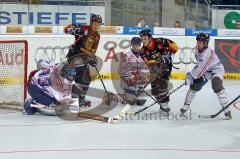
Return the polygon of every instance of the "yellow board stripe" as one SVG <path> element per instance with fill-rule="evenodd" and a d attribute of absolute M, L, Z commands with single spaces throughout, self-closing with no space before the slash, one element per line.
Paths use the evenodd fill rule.
<path fill-rule="evenodd" d="M 120 77 L 119 73 L 115 72 L 117 73 L 101 73 L 101 78 L 104 79 L 119 80 L 120 78 Z M 225 73 L 224 75 L 224 79 L 227 80 L 240 80 L 240 73 Z M 170 78 L 170 79 L 177 80 L 184 80 L 186 76 L 186 73 L 181 73 L 183 72 L 178 73 L 176 72 L 172 72 Z M 100 79 L 99 76 L 93 76 L 93 78 L 92 76 L 93 80 Z"/>
<path fill-rule="evenodd" d="M 15 77 L 0 77 L 0 86 L 13 85 L 23 84 L 24 79 L 23 76 L 17 76 Z"/>
<path fill-rule="evenodd" d="M 0 86 L 14 85 L 23 84 L 24 78 L 22 76 L 18 76 L 16 77 L 0 77 Z M 119 73 L 115 72 L 116 73 L 101 73 L 101 75 L 100 77 L 97 75 L 92 76 L 93 81 L 94 80 L 97 80 L 101 78 L 104 80 L 119 80 L 120 78 L 120 77 Z M 240 80 L 240 73 L 225 73 L 224 75 L 224 79 L 227 80 Z M 186 75 L 186 73 L 180 73 L 172 72 L 171 76 L 170 78 L 174 80 L 184 80 Z"/>

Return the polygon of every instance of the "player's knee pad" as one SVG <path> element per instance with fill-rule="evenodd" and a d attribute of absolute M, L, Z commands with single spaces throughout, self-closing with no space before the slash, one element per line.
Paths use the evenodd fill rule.
<path fill-rule="evenodd" d="M 201 78 L 194 80 L 192 85 L 190 85 L 191 90 L 195 91 L 196 92 L 200 91 L 204 85 L 205 85 L 207 81 L 205 80 L 201 77 Z"/>
<path fill-rule="evenodd" d="M 224 89 L 223 85 L 223 81 L 218 77 L 214 77 L 212 80 L 212 88 L 214 92 L 214 93 L 218 93 L 222 91 Z"/>

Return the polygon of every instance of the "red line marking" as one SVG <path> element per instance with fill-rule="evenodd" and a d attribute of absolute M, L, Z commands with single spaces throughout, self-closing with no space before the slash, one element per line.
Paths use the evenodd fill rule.
<path fill-rule="evenodd" d="M 73 152 L 90 151 L 169 151 L 186 152 L 210 152 L 227 153 L 240 153 L 240 150 L 226 150 L 208 149 L 176 149 L 152 148 L 143 148 L 139 149 L 131 148 L 114 148 L 116 149 L 108 148 L 104 148 L 100 149 L 94 148 L 85 148 L 81 149 L 57 149 L 53 150 L 49 149 L 35 150 L 24 150 L 6 151 L 0 151 L 0 154 L 4 154 L 21 153 L 31 153 L 48 152 Z"/>
<path fill-rule="evenodd" d="M 237 109 L 240 110 L 240 108 L 238 107 L 238 105 L 240 106 L 239 104 L 240 104 L 240 101 L 238 101 L 233 104 L 233 107 L 235 107 Z M 239 103 L 239 104 L 238 104 Z"/>

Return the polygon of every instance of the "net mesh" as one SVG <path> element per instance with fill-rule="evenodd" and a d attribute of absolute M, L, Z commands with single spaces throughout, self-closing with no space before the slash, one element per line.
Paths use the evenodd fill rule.
<path fill-rule="evenodd" d="M 23 106 L 24 100 L 26 96 L 26 82 L 27 50 L 27 42 L 25 41 L 0 41 L 0 95 L 0 108 L 15 109 L 19 109 Z"/>

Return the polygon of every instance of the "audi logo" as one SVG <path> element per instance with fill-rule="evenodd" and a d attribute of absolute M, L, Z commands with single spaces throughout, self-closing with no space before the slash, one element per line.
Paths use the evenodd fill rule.
<path fill-rule="evenodd" d="M 68 52 L 69 48 L 68 46 L 60 47 L 62 46 L 57 46 L 53 47 L 51 46 L 47 46 L 45 47 L 41 46 L 36 49 L 35 58 L 36 63 L 41 59 L 50 59 L 56 62 L 63 62 L 66 60 L 66 56 Z M 188 65 L 191 64 L 196 64 L 195 53 L 195 49 L 190 47 L 183 47 L 178 49 L 180 50 L 175 54 L 172 57 L 173 64 L 177 64 L 175 65 L 182 64 Z M 105 51 L 107 48 L 105 45 L 104 47 Z M 120 44 L 122 44 L 127 41 L 125 41 Z M 124 49 L 126 49 L 126 46 L 124 46 Z M 115 47 L 117 46 L 115 45 L 114 45 Z M 107 44 L 109 44 L 108 42 Z"/>
<path fill-rule="evenodd" d="M 195 64 L 197 63 L 195 57 L 195 48 L 187 47 L 183 47 L 178 49 L 180 50 L 174 55 L 173 56 L 172 58 L 173 64 L 179 65 L 177 64 L 184 64 L 186 65 L 191 64 Z"/>
<path fill-rule="evenodd" d="M 59 62 L 63 62 L 67 59 L 65 58 L 68 52 L 69 48 L 68 46 L 60 47 L 62 46 L 57 46 L 53 47 L 51 46 L 47 46 L 45 47 L 41 46 L 36 49 L 35 58 L 35 62 L 39 61 L 41 59 L 51 59 L 52 61 Z"/>

